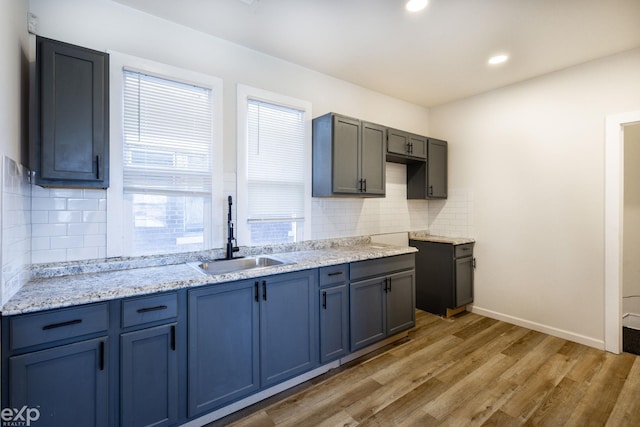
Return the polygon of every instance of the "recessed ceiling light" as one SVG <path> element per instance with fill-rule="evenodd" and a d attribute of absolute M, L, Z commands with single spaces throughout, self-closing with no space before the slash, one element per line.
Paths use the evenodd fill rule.
<path fill-rule="evenodd" d="M 496 65 L 501 64 L 505 62 L 509 59 L 508 55 L 504 54 L 499 54 L 501 55 L 496 55 L 491 57 L 487 62 L 491 65 Z"/>
<path fill-rule="evenodd" d="M 426 8 L 427 4 L 428 4 L 428 0 L 408 0 L 406 3 L 405 7 L 407 11 L 413 12 L 417 12 Z"/>

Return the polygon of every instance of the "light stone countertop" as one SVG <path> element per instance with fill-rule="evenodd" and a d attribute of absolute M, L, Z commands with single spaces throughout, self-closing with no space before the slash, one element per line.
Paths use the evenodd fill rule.
<path fill-rule="evenodd" d="M 441 243 L 445 243 L 455 245 L 459 245 L 463 244 L 474 243 L 475 239 L 471 238 L 461 237 L 453 237 L 437 236 L 422 232 L 410 232 L 409 235 L 409 239 L 430 242 Z"/>
<path fill-rule="evenodd" d="M 103 262 L 98 268 L 88 263 L 66 263 L 61 267 L 51 265 L 46 267 L 59 270 L 56 275 L 49 273 L 38 274 L 2 307 L 2 315 L 5 316 L 71 306 L 159 292 L 246 279 L 358 261 L 412 253 L 418 251 L 412 247 L 394 246 L 382 244 L 371 244 L 369 240 L 363 240 L 351 245 L 322 247 L 314 249 L 275 253 L 268 250 L 265 254 L 293 264 L 273 266 L 215 275 L 206 275 L 184 262 L 166 265 L 143 266 L 131 269 L 131 261 L 126 267 L 120 259 L 120 269 L 105 267 Z M 60 275 L 66 271 L 70 275 Z"/>

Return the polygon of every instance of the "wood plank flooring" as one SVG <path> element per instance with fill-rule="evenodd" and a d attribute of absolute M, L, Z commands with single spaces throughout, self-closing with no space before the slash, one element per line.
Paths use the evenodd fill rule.
<path fill-rule="evenodd" d="M 627 353 L 616 355 L 468 312 L 453 319 L 445 319 L 417 310 L 417 326 L 409 333 L 409 337 L 298 386 L 208 425 L 212 427 L 227 425 L 247 427 L 280 426 L 533 426 L 640 426 L 640 357 Z"/>

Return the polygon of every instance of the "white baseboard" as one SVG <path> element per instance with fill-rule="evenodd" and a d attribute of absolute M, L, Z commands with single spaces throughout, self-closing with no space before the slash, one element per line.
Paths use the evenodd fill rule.
<path fill-rule="evenodd" d="M 471 311 L 477 314 L 527 328 L 533 330 L 544 333 L 578 343 L 593 347 L 601 350 L 605 350 L 604 341 L 585 336 L 561 329 L 538 323 L 486 309 L 474 305 Z"/>
<path fill-rule="evenodd" d="M 631 328 L 633 329 L 640 330 L 640 314 L 631 313 L 627 313 L 623 315 L 623 319 L 622 324 L 625 327 Z"/>

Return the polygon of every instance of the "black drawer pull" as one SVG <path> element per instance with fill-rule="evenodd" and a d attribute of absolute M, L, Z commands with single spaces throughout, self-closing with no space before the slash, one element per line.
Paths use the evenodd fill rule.
<path fill-rule="evenodd" d="M 104 341 L 101 341 L 99 347 L 99 369 L 100 371 L 104 370 L 105 354 L 105 345 Z"/>
<path fill-rule="evenodd" d="M 256 302 L 259 302 L 259 282 L 257 281 L 255 281 L 254 286 L 254 297 Z"/>
<path fill-rule="evenodd" d="M 267 299 L 267 292 L 266 281 L 264 280 L 263 279 L 262 284 L 263 293 L 262 296 L 264 301 L 268 300 Z"/>
<path fill-rule="evenodd" d="M 174 351 L 176 350 L 176 329 L 175 325 L 172 325 L 171 328 L 171 338 L 170 336 L 171 342 L 171 350 Z"/>
<path fill-rule="evenodd" d="M 63 322 L 47 325 L 42 327 L 43 330 L 48 330 L 72 325 L 81 323 L 83 319 L 75 319 L 69 321 Z"/>
<path fill-rule="evenodd" d="M 334 276 L 341 275 L 344 273 L 341 271 L 336 271 L 338 272 L 333 272 L 326 274 L 329 276 Z"/>
<path fill-rule="evenodd" d="M 325 290 L 322 294 L 323 300 L 322 305 L 323 309 L 326 309 L 327 307 L 327 294 Z"/>
<path fill-rule="evenodd" d="M 165 305 L 159 305 L 161 306 L 148 307 L 137 309 L 138 314 L 139 313 L 142 313 L 154 311 L 163 310 L 169 308 Z"/>

